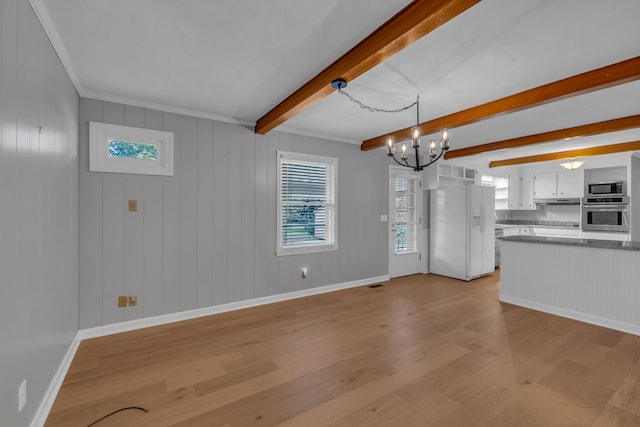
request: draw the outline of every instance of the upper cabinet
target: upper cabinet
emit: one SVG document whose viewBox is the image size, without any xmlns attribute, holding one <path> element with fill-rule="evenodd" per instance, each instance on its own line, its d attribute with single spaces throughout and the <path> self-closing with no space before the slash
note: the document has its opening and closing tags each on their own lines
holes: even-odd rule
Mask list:
<svg viewBox="0 0 640 427">
<path fill-rule="evenodd" d="M 557 172 L 550 172 L 548 173 L 535 174 L 534 179 L 534 198 L 557 198 Z"/>
<path fill-rule="evenodd" d="M 534 195 L 534 175 L 517 175 L 509 174 L 509 209 L 516 210 L 535 210 Z"/>
<path fill-rule="evenodd" d="M 534 175 L 534 198 L 538 199 L 551 198 L 582 197 L 583 190 L 582 177 L 581 171 L 576 170 L 572 171 L 568 171 L 542 173 Z"/>
<path fill-rule="evenodd" d="M 475 169 L 443 163 L 438 163 L 428 167 L 423 172 L 423 179 L 426 183 L 424 188 L 429 189 L 435 189 L 450 185 L 469 184 L 475 184 L 477 179 L 477 170 Z"/>
<path fill-rule="evenodd" d="M 583 175 L 582 171 L 576 170 L 566 170 L 558 173 L 558 183 L 557 188 L 559 197 L 583 197 L 583 192 L 584 188 L 583 183 Z"/>
</svg>

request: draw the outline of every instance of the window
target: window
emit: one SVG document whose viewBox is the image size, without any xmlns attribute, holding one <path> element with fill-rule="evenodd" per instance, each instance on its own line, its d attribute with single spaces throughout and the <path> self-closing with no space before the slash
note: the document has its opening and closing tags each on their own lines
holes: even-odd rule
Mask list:
<svg viewBox="0 0 640 427">
<path fill-rule="evenodd" d="M 418 238 L 418 225 L 416 205 L 417 197 L 416 193 L 417 189 L 417 180 L 412 178 L 396 178 L 395 183 L 395 240 L 394 245 L 396 254 L 411 253 L 419 251 Z"/>
<path fill-rule="evenodd" d="M 147 144 L 125 141 L 121 141 L 113 139 L 109 139 L 109 157 L 115 157 L 150 160 L 158 160 L 158 152 L 157 145 L 153 144 Z"/>
<path fill-rule="evenodd" d="M 90 122 L 90 171 L 159 175 L 173 175 L 173 133 L 154 130 L 114 125 L 96 122 Z"/>
<path fill-rule="evenodd" d="M 337 249 L 336 232 L 336 213 L 337 209 L 336 196 L 337 170 L 337 159 L 324 157 L 278 151 L 278 245 L 276 253 L 282 255 L 333 250 Z"/>
</svg>

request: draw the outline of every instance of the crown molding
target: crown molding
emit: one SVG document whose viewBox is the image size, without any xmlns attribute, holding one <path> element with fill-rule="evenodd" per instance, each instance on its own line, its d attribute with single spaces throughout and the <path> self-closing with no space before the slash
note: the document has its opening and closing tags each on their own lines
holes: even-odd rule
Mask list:
<svg viewBox="0 0 640 427">
<path fill-rule="evenodd" d="M 29 0 L 31 7 L 39 21 L 42 27 L 57 55 L 60 61 L 80 97 L 84 89 L 76 72 L 72 65 L 67 51 L 63 44 L 54 24 L 47 9 L 45 0 Z"/>
</svg>

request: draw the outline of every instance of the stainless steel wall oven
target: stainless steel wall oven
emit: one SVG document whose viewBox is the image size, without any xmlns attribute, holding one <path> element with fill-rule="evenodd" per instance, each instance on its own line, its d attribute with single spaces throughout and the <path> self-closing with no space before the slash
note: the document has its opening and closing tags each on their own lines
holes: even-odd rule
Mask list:
<svg viewBox="0 0 640 427">
<path fill-rule="evenodd" d="M 589 231 L 629 232 L 629 200 L 628 196 L 589 196 L 583 198 L 582 211 L 582 229 Z"/>
</svg>

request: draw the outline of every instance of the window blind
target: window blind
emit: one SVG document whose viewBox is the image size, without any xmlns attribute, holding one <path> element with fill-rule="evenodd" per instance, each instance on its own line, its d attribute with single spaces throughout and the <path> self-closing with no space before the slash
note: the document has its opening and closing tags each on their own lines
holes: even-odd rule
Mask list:
<svg viewBox="0 0 640 427">
<path fill-rule="evenodd" d="M 336 163 L 334 159 L 280 152 L 279 183 L 279 251 L 290 249 L 316 247 L 333 246 L 335 242 L 336 182 Z"/>
</svg>

